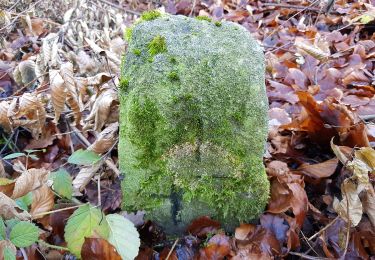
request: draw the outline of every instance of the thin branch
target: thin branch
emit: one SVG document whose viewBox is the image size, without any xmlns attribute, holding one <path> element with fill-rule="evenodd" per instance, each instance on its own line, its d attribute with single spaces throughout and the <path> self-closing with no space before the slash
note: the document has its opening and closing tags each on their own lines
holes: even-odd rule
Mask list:
<svg viewBox="0 0 375 260">
<path fill-rule="evenodd" d="M 339 216 L 338 216 L 334 219 L 328 224 L 323 228 L 316 233 L 312 236 L 309 239 L 308 237 L 308 241 L 310 241 L 322 233 L 336 222 L 339 218 Z"/>
<path fill-rule="evenodd" d="M 111 6 L 118 9 L 123 10 L 125 12 L 135 15 L 139 16 L 142 14 L 140 13 L 132 10 L 126 9 L 120 6 L 106 0 L 95 0 Z M 90 1 L 93 2 L 92 0 Z"/>
</svg>

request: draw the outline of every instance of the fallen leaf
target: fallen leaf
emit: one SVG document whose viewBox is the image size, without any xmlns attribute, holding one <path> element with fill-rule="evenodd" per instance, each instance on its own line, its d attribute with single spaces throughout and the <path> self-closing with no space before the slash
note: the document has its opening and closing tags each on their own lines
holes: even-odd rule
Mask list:
<svg viewBox="0 0 375 260">
<path fill-rule="evenodd" d="M 200 259 L 223 259 L 229 255 L 231 247 L 230 248 L 229 237 L 226 236 L 222 234 L 216 234 L 209 240 L 206 247 L 202 249 L 200 249 L 199 254 Z"/>
<path fill-rule="evenodd" d="M 0 259 L 10 259 L 5 257 L 5 250 L 10 250 L 14 255 L 15 256 L 17 251 L 16 248 L 13 243 L 8 240 L 1 240 L 0 243 Z M 15 257 L 14 258 L 15 260 Z"/>
<path fill-rule="evenodd" d="M 12 196 L 11 195 L 12 199 L 15 199 L 21 197 L 25 195 L 29 192 L 34 190 L 40 187 L 47 181 L 49 172 L 43 168 L 39 169 L 32 168 L 23 172 L 16 180 L 15 185 Z"/>
<path fill-rule="evenodd" d="M 60 74 L 59 70 L 52 70 L 52 68 L 49 72 L 51 95 L 52 104 L 54 108 L 55 114 L 54 122 L 57 124 L 58 121 L 61 113 L 64 109 L 65 102 L 67 94 L 67 89 L 64 84 L 65 83 L 61 75 Z"/>
<path fill-rule="evenodd" d="M 4 219 L 10 219 L 17 218 L 21 220 L 27 220 L 31 218 L 31 215 L 27 212 L 22 210 L 16 203 L 16 202 L 9 197 L 4 194 L 5 193 L 0 192 L 0 216 Z"/>
<path fill-rule="evenodd" d="M 202 216 L 192 221 L 190 225 L 188 226 L 187 231 L 190 234 L 199 237 L 205 237 L 210 233 L 215 233 L 221 226 L 220 222 L 214 220 L 207 216 Z"/>
<path fill-rule="evenodd" d="M 120 260 L 122 259 L 115 249 L 106 239 L 98 238 L 91 238 L 85 237 L 85 240 L 82 246 L 82 247 L 81 253 L 82 259 L 99 260 Z"/>
<path fill-rule="evenodd" d="M 116 122 L 109 125 L 98 135 L 97 140 L 86 149 L 91 150 L 98 154 L 102 154 L 108 152 L 114 145 L 117 141 L 118 138 L 117 135 L 119 124 L 120 123 Z"/>
<path fill-rule="evenodd" d="M 54 205 L 54 195 L 50 188 L 45 184 L 44 184 L 39 188 L 37 189 L 32 192 L 33 199 L 32 201 L 30 213 L 34 219 L 42 218 L 44 216 L 40 214 L 46 212 L 52 209 Z"/>
<path fill-rule="evenodd" d="M 333 158 L 324 162 L 315 164 L 303 164 L 297 168 L 298 169 L 294 172 L 298 172 L 313 178 L 326 178 L 330 176 L 334 173 L 336 169 L 338 164 L 338 160 L 337 158 Z"/>
</svg>

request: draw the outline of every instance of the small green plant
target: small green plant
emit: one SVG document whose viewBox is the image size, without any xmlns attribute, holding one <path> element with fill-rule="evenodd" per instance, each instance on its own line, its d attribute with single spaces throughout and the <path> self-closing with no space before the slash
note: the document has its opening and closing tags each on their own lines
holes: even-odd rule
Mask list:
<svg viewBox="0 0 375 260">
<path fill-rule="evenodd" d="M 72 164 L 83 165 L 88 165 L 86 166 L 92 165 L 98 162 L 101 158 L 99 155 L 94 152 L 90 150 L 86 150 L 80 149 L 76 151 L 68 158 L 68 162 Z"/>
<path fill-rule="evenodd" d="M 215 21 L 214 25 L 215 23 L 215 26 L 220 27 L 222 26 L 222 22 L 220 21 Z"/>
<path fill-rule="evenodd" d="M 128 89 L 129 85 L 129 79 L 127 78 L 122 78 L 119 83 L 119 86 L 120 90 L 125 91 Z"/>
<path fill-rule="evenodd" d="M 167 52 L 167 48 L 166 41 L 165 37 L 161 36 L 162 35 L 158 35 L 154 37 L 148 45 L 148 50 L 151 57 L 153 57 L 158 54 L 161 53 Z"/>
<path fill-rule="evenodd" d="M 179 79 L 179 77 L 177 71 L 172 71 L 168 74 L 168 78 L 172 81 L 178 81 Z"/>
<path fill-rule="evenodd" d="M 140 56 L 141 54 L 141 50 L 139 49 L 133 49 L 132 53 L 133 51 L 133 55 L 134 53 L 136 56 Z"/>
<path fill-rule="evenodd" d="M 18 152 L 10 154 L 2 158 L 5 160 L 15 159 L 16 158 L 25 156 L 26 158 L 26 169 L 27 167 L 29 158 L 31 158 L 33 160 L 37 160 L 40 158 L 34 154 L 32 153 L 39 152 L 46 152 L 46 149 L 42 149 L 40 150 L 25 150 L 25 152 Z"/>
<path fill-rule="evenodd" d="M 34 224 L 30 222 L 26 221 L 20 221 L 16 219 L 11 219 L 4 222 L 2 218 L 0 218 L 0 240 L 5 240 L 6 242 L 2 245 L 6 245 L 3 249 L 6 254 L 8 258 L 4 257 L 4 259 L 15 259 L 16 251 L 16 247 L 21 248 L 30 246 L 38 241 L 39 235 L 39 231 L 38 227 Z"/>
<path fill-rule="evenodd" d="M 161 16 L 161 15 L 160 11 L 156 10 L 149 10 L 151 11 L 147 11 L 141 14 L 141 19 L 144 21 L 150 21 L 155 19 Z"/>
<path fill-rule="evenodd" d="M 210 17 L 206 16 L 197 16 L 196 19 L 198 20 L 212 22 L 212 19 Z"/>
</svg>

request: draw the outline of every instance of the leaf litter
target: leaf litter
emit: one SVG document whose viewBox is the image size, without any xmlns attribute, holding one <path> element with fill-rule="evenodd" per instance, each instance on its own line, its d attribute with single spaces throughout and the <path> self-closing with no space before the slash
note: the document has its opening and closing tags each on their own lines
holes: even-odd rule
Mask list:
<svg viewBox="0 0 375 260">
<path fill-rule="evenodd" d="M 269 115 L 270 128 L 266 153 L 264 159 L 271 185 L 271 196 L 267 207 L 259 220 L 251 224 L 242 223 L 233 234 L 225 233 L 217 221 L 204 216 L 194 220 L 186 230 L 186 235 L 170 242 L 155 223 L 143 220 L 143 214 L 134 215 L 142 241 L 138 258 L 203 259 L 262 259 L 299 257 L 356 258 L 367 259 L 375 254 L 375 203 L 374 186 L 375 160 L 374 93 L 375 73 L 374 14 L 373 1 L 352 2 L 342 1 L 299 1 L 280 3 L 269 1 L 183 1 L 160 1 L 161 8 L 172 14 L 211 16 L 215 20 L 223 19 L 241 24 L 262 44 L 266 55 L 266 83 L 270 106 Z M 46 229 L 43 239 L 57 246 L 65 247 L 64 228 L 78 202 L 90 202 L 101 207 L 106 214 L 119 212 L 121 202 L 117 162 L 118 116 L 119 101 L 117 94 L 121 56 L 126 47 L 123 37 L 124 30 L 133 23 L 142 11 L 160 7 L 149 1 L 57 1 L 38 1 L 30 5 L 22 0 L 11 6 L 0 3 L 0 93 L 1 157 L 14 155 L 13 159 L 5 159 L 0 162 L 0 214 L 3 219 L 33 220 Z M 106 240 L 94 236 L 83 241 L 82 256 L 116 260 L 120 256 Z M 95 165 L 77 166 L 66 162 L 80 148 L 94 152 L 100 159 Z M 24 252 L 31 258 L 39 254 L 61 256 L 63 251 L 34 244 Z M 51 183 L 50 173 L 62 169 L 73 179 L 65 178 L 62 186 Z M 21 253 L 9 240 L 1 240 L 0 255 Z M 21 208 L 19 202 L 32 193 L 32 201 L 27 211 Z M 72 192 L 74 202 L 67 200 Z M 36 149 L 29 153 L 25 149 Z"/>
</svg>

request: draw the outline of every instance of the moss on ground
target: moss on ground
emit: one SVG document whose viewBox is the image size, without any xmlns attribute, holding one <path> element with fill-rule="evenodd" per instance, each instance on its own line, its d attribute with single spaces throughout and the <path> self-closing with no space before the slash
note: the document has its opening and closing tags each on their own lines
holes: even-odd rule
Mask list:
<svg viewBox="0 0 375 260">
<path fill-rule="evenodd" d="M 233 227 L 241 221 L 247 221 L 258 217 L 266 205 L 269 194 L 269 185 L 262 161 L 267 131 L 267 100 L 264 82 L 264 58 L 262 50 L 243 27 L 230 22 L 213 23 L 185 17 L 165 14 L 136 24 L 132 29 L 131 37 L 121 74 L 120 95 L 121 106 L 119 156 L 120 168 L 124 175 L 122 184 L 123 196 L 123 209 L 131 211 L 145 209 L 149 213 L 145 216 L 158 222 L 170 233 L 178 232 L 195 217 L 202 215 L 209 215 L 223 222 L 225 226 Z"/>
</svg>

